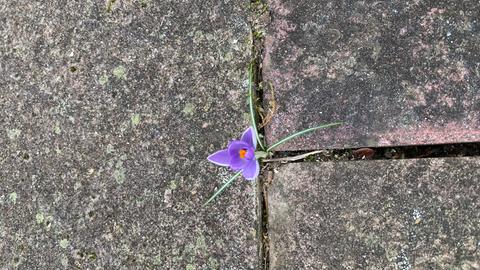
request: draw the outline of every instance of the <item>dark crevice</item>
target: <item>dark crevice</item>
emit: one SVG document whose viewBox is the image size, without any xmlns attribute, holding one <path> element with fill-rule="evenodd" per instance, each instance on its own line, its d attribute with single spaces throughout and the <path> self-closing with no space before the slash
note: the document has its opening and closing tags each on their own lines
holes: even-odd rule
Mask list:
<svg viewBox="0 0 480 270">
<path fill-rule="evenodd" d="M 258 200 L 259 214 L 258 212 L 259 221 L 260 261 L 260 269 L 269 269 L 269 259 L 268 224 L 268 216 L 266 187 L 266 183 L 271 172 L 268 165 L 261 170 L 264 172 L 259 178 L 257 184 L 258 194 Z M 263 102 L 263 90 L 261 86 L 262 79 L 261 60 L 262 51 L 261 53 L 263 40 L 254 38 L 253 47 L 254 58 L 252 59 L 254 78 L 255 101 L 257 105 L 257 115 L 259 115 L 259 110 L 262 110 L 261 105 Z M 264 136 L 264 128 L 258 129 L 259 136 Z M 257 118 L 257 124 L 261 119 Z"/>
<path fill-rule="evenodd" d="M 410 146 L 382 147 L 361 148 L 324 150 L 320 150 L 320 152 L 301 159 L 293 160 L 288 160 L 313 151 L 283 151 L 275 152 L 270 161 L 275 162 L 315 162 L 369 160 L 411 159 L 426 158 L 461 157 L 480 156 L 480 143 L 460 143 L 458 144 L 428 145 Z"/>
<path fill-rule="evenodd" d="M 258 185 L 260 197 L 259 196 L 261 211 L 261 228 L 260 233 L 261 253 L 261 257 L 260 269 L 267 270 L 269 269 L 269 252 L 270 248 L 269 233 L 269 226 L 268 219 L 269 215 L 268 208 L 269 210 L 268 201 L 268 188 L 273 179 L 273 170 L 270 165 L 266 165 L 264 169 Z"/>
<path fill-rule="evenodd" d="M 253 81 L 254 99 L 257 111 L 257 123 L 261 123 L 263 118 L 259 115 L 264 115 L 265 110 L 262 108 L 263 100 L 262 70 L 263 40 L 266 27 L 265 23 L 268 19 L 269 15 L 267 6 L 264 0 L 251 0 L 250 4 L 250 8 L 252 16 L 251 21 L 252 48 L 251 50 L 253 70 Z M 260 269 L 269 269 L 268 213 L 268 203 L 266 190 L 268 185 L 268 181 L 272 176 L 272 172 L 269 168 L 268 164 L 262 168 L 262 173 L 258 179 L 257 184 L 258 206 L 258 226 L 259 256 L 260 260 L 259 263 Z M 258 129 L 259 136 L 264 136 L 264 131 L 263 127 Z"/>
</svg>

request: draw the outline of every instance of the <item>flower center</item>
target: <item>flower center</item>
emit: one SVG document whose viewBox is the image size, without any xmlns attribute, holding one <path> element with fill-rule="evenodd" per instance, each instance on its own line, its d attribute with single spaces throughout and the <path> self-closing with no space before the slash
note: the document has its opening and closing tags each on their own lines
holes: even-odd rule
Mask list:
<svg viewBox="0 0 480 270">
<path fill-rule="evenodd" d="M 247 151 L 246 149 L 243 149 L 239 150 L 239 155 L 241 159 L 244 159 L 246 155 Z"/>
</svg>

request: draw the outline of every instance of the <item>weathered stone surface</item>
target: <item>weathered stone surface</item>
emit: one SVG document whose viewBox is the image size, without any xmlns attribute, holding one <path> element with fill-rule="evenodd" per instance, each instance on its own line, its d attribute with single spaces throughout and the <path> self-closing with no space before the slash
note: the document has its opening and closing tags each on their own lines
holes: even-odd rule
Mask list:
<svg viewBox="0 0 480 270">
<path fill-rule="evenodd" d="M 463 1 L 450 0 L 440 1 L 397 0 L 393 1 L 351 1 L 269 0 L 272 20 L 266 39 L 263 66 L 264 80 L 273 82 L 278 110 L 266 131 L 267 139 L 272 142 L 292 132 L 318 124 L 344 120 L 347 124 L 342 127 L 300 138 L 282 146 L 277 150 L 295 150 L 316 148 L 407 145 L 480 141 L 480 2 L 471 0 Z M 271 92 L 266 90 L 266 105 L 272 100 Z"/>
<path fill-rule="evenodd" d="M 447 158 L 443 159 L 312 163 L 294 163 L 280 167 L 269 189 L 269 211 L 270 259 L 271 269 L 480 269 L 480 263 L 480 158 Z"/>
<path fill-rule="evenodd" d="M 248 123 L 244 118 L 246 69 L 251 45 L 250 30 L 245 16 L 247 1 L 66 1 L 1 1 L 0 10 L 0 162 L 0 269 L 255 269 L 257 260 L 255 183 L 237 181 L 215 204 L 205 209 L 200 207 L 230 173 L 206 162 L 208 154 L 226 145 L 229 139 L 239 135 Z"/>
</svg>

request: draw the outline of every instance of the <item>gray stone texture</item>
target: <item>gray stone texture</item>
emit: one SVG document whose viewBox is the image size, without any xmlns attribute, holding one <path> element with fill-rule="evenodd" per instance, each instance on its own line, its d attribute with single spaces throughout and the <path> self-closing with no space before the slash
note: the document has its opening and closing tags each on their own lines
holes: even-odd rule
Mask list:
<svg viewBox="0 0 480 270">
<path fill-rule="evenodd" d="M 440 159 L 312 163 L 293 163 L 281 166 L 275 174 L 268 193 L 269 203 L 270 269 L 337 269 L 461 269 L 469 270 L 480 269 L 480 158 L 446 158 Z"/>
<path fill-rule="evenodd" d="M 239 180 L 208 208 L 200 207 L 231 172 L 208 163 L 205 158 L 215 150 L 225 147 L 229 139 L 237 137 L 249 123 L 245 119 L 246 68 L 250 55 L 251 41 L 250 28 L 246 18 L 248 1 L 235 0 L 225 1 L 114 1 L 14 1 L 0 0 L 0 269 L 254 269 L 257 264 L 257 229 L 255 183 Z"/>
<path fill-rule="evenodd" d="M 372 146 L 381 146 L 471 142 L 480 142 L 480 2 L 475 0 L 458 1 L 454 0 L 430 1 L 408 0 L 380 1 L 268 0 L 272 14 L 272 20 L 266 37 L 263 64 L 263 80 L 272 82 L 278 109 L 266 131 L 268 141 L 273 142 L 295 131 L 319 124 L 340 121 L 346 121 L 345 126 L 299 138 L 282 146 L 276 150 L 291 150 Z M 270 89 L 266 91 L 265 105 L 269 105 L 273 99 Z"/>
</svg>

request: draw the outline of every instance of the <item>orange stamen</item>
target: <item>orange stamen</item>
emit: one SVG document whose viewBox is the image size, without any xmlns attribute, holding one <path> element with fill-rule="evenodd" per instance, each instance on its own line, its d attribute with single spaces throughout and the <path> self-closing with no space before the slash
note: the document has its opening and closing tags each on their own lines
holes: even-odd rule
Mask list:
<svg viewBox="0 0 480 270">
<path fill-rule="evenodd" d="M 248 150 L 242 149 L 240 151 L 239 149 L 239 154 L 240 158 L 244 159 L 246 155 L 247 151 Z"/>
</svg>

